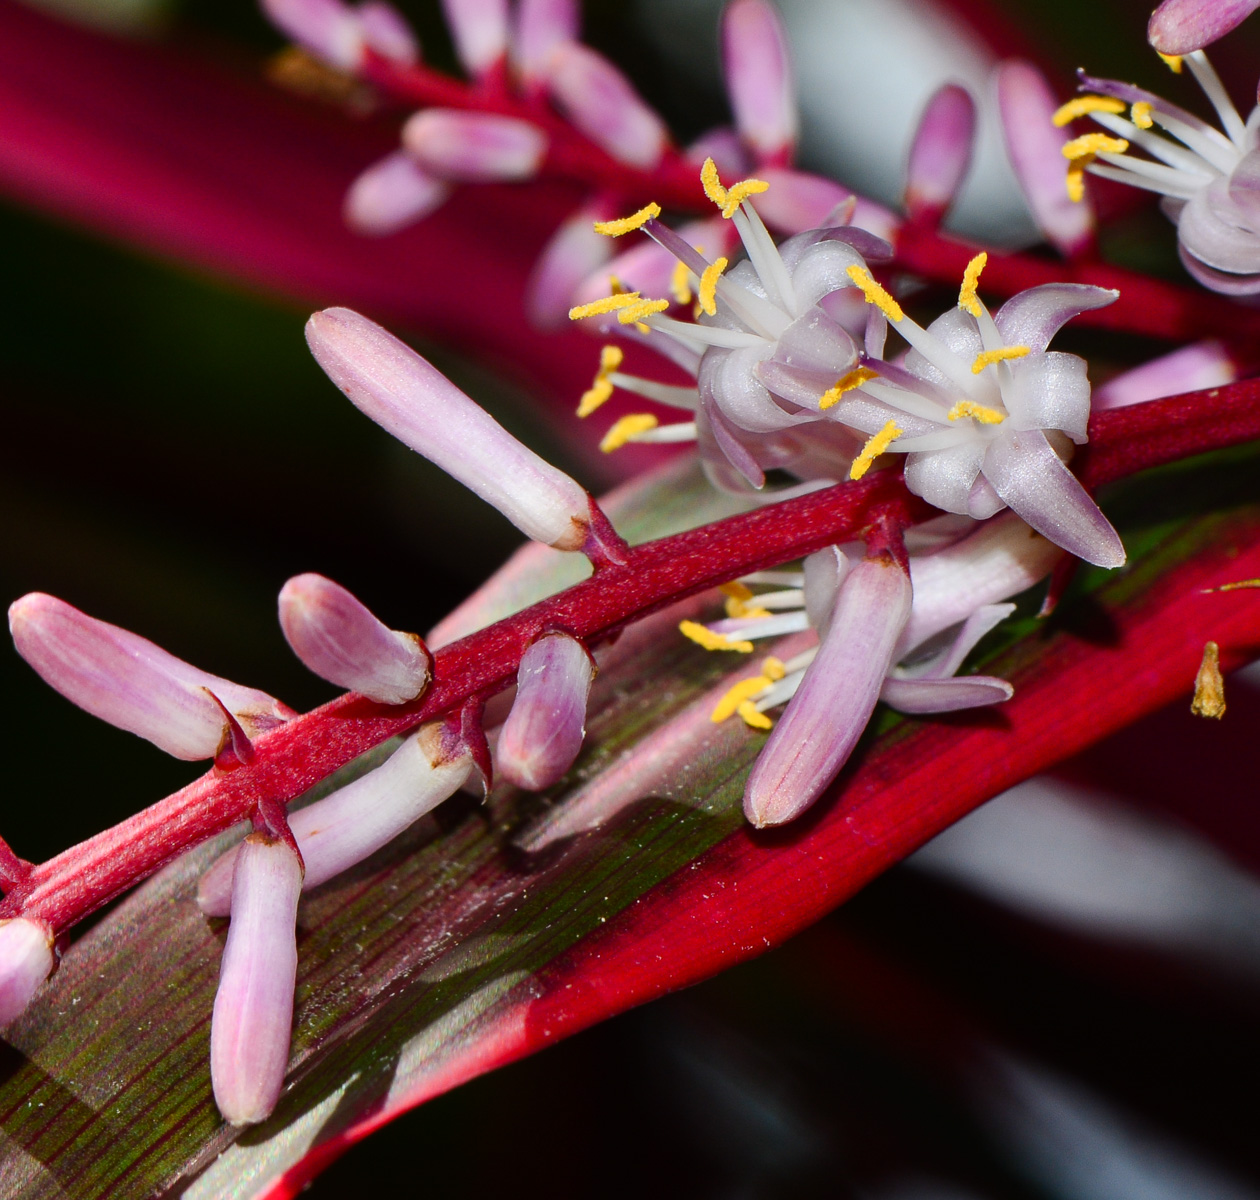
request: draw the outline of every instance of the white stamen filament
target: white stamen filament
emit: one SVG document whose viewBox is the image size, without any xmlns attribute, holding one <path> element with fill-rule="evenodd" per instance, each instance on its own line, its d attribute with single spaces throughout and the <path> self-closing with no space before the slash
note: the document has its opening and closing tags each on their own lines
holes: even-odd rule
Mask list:
<svg viewBox="0 0 1260 1200">
<path fill-rule="evenodd" d="M 787 314 L 795 314 L 795 292 L 788 272 L 776 245 L 764 224 L 748 202 L 744 202 L 734 214 L 733 221 L 755 269 L 767 291 L 768 298 Z"/>
<path fill-rule="evenodd" d="M 1208 183 L 1216 172 L 1201 156 L 1175 143 L 1168 138 L 1140 128 L 1122 117 L 1112 114 L 1097 112 L 1089 115 L 1095 122 L 1173 168 L 1201 176 Z"/>
<path fill-rule="evenodd" d="M 681 422 L 655 426 L 648 430 L 629 435 L 627 440 L 634 443 L 678 443 L 696 440 L 697 430 L 695 422 Z"/>
<path fill-rule="evenodd" d="M 1197 81 L 1220 116 L 1224 130 L 1236 147 L 1242 150 L 1245 146 L 1245 126 L 1216 72 L 1211 66 L 1202 50 L 1196 50 L 1183 57 Z"/>
<path fill-rule="evenodd" d="M 619 372 L 611 372 L 607 378 L 616 387 L 644 397 L 673 408 L 694 412 L 699 408 L 699 394 L 697 389 L 667 385 L 635 376 L 626 375 Z"/>
<path fill-rule="evenodd" d="M 1189 200 L 1201 190 L 1201 185 L 1195 185 L 1188 182 L 1175 185 L 1158 183 L 1151 179 L 1128 170 L 1092 163 L 1085 169 L 1090 173 L 1102 178 L 1108 178 L 1123 184 L 1184 200 Z"/>
</svg>

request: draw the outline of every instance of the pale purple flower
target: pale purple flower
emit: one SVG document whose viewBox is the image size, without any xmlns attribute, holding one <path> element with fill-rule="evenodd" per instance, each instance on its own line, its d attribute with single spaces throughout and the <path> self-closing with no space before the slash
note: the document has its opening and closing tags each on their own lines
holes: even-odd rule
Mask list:
<svg viewBox="0 0 1260 1200">
<path fill-rule="evenodd" d="M 371 236 L 384 236 L 398 231 L 436 210 L 449 198 L 452 186 L 421 167 L 412 155 L 401 149 L 387 155 L 364 170 L 350 186 L 344 204 L 344 216 L 348 225 L 358 233 Z"/>
<path fill-rule="evenodd" d="M 519 666 L 516 697 L 498 740 L 496 758 L 497 773 L 516 786 L 539 791 L 556 782 L 569 768 L 579 752 L 584 737 L 587 702 L 595 667 L 584 644 L 562 632 L 542 636 L 525 651 Z"/>
<path fill-rule="evenodd" d="M 573 124 L 615 159 L 641 169 L 650 170 L 659 162 L 669 142 L 668 132 L 660 116 L 642 99 L 619 69 L 597 52 L 577 42 L 564 42 L 556 45 L 546 62 L 545 81 L 550 97 Z"/>
<path fill-rule="evenodd" d="M 90 617 L 61 600 L 43 593 L 30 593 L 9 607 L 9 626 L 18 652 L 52 688 L 96 717 L 141 736 L 177 758 L 195 760 L 215 757 L 233 735 L 229 714 L 248 739 L 257 736 L 295 715 L 287 706 L 263 692 L 209 674 L 177 658 L 138 635 Z"/>
<path fill-rule="evenodd" d="M 1168 56 L 1182 56 L 1205 47 L 1231 31 L 1260 6 L 1260 0 L 1163 0 L 1149 20 L 1147 32 L 1148 40 L 1155 50 Z"/>
<path fill-rule="evenodd" d="M 297 961 L 295 922 L 303 868 L 289 844 L 261 833 L 252 833 L 239 848 L 231 893 L 231 920 L 224 949 L 211 1026 L 211 1074 L 215 1100 L 225 1120 L 234 1125 L 254 1124 L 268 1118 L 280 1097 L 289 1052 Z"/>
<path fill-rule="evenodd" d="M 1009 506 L 1033 528 L 1084 560 L 1112 568 L 1124 564 L 1125 554 L 1118 535 L 1062 461 L 1072 445 L 1086 442 L 1091 393 L 1084 360 L 1074 355 L 1046 350 L 1051 338 L 1071 316 L 1114 302 L 1116 292 L 1081 284 L 1046 284 L 1017 294 L 992 317 L 974 290 L 985 256 L 981 255 L 968 268 L 958 305 L 924 329 L 906 315 L 869 277 L 855 279 L 871 304 L 880 307 L 912 347 L 902 367 L 865 355 L 862 366 L 878 375 L 843 395 L 832 411 L 837 419 L 870 435 L 880 451 L 906 452 L 906 486 L 940 509 L 983 519 Z"/>
<path fill-rule="evenodd" d="M 813 805 L 843 766 L 870 718 L 892 662 L 893 654 L 911 610 L 911 583 L 906 570 L 887 556 L 865 559 L 849 570 L 839 587 L 826 632 L 785 713 L 771 733 L 747 780 L 743 808 L 750 822 L 760 828 L 788 822 Z"/>
<path fill-rule="evenodd" d="M 481 76 L 501 62 L 506 54 L 509 39 L 508 0 L 442 0 L 442 8 L 455 45 L 456 52 L 462 65 L 474 77 Z"/>
<path fill-rule="evenodd" d="M 472 756 L 463 742 L 436 722 L 420 728 L 384 764 L 330 795 L 290 814 L 289 825 L 306 864 L 302 890 L 312 889 L 373 854 L 454 793 L 466 782 L 473 768 Z M 208 916 L 225 916 L 233 890 L 233 874 L 240 851 L 238 847 L 221 856 L 199 881 L 198 904 Z"/>
<path fill-rule="evenodd" d="M 739 134 L 758 161 L 782 162 L 792 151 L 797 135 L 797 115 L 789 48 L 781 17 L 769 0 L 732 0 L 724 10 L 721 27 L 724 75 Z"/>
<path fill-rule="evenodd" d="M 53 937 L 49 928 L 42 922 L 27 918 L 0 921 L 0 1027 L 6 1026 L 23 1012 L 39 987 L 50 974 L 54 966 Z"/>
<path fill-rule="evenodd" d="M 929 225 L 937 225 L 948 209 L 970 167 L 976 131 L 976 105 L 969 92 L 958 84 L 948 84 L 939 89 L 930 99 L 916 131 L 908 160 L 903 205 L 908 217 Z"/>
<path fill-rule="evenodd" d="M 279 594 L 279 620 L 287 642 L 304 665 L 322 678 L 384 704 L 403 704 L 418 697 L 428 684 L 431 672 L 431 655 L 418 635 L 390 630 L 346 589 L 319 574 L 308 573 L 289 579 Z"/>
<path fill-rule="evenodd" d="M 405 148 L 425 171 L 454 182 L 520 181 L 533 177 L 541 166 L 547 149 L 547 137 L 538 127 L 527 121 L 491 114 L 431 108 L 414 114 L 404 126 L 402 137 Z"/>
<path fill-rule="evenodd" d="M 606 531 L 598 526 L 599 515 L 588 493 L 576 482 L 527 448 L 419 355 L 375 323 L 347 309 L 334 308 L 312 315 L 306 326 L 307 341 L 316 360 L 353 403 L 385 429 L 488 501 L 529 537 L 564 550 L 580 550 L 600 542 Z"/>
<path fill-rule="evenodd" d="M 1121 113 L 1098 107 L 1086 115 L 1114 136 L 1089 135 L 1076 139 L 1077 154 L 1072 167 L 1163 195 L 1163 212 L 1177 224 L 1180 256 L 1188 271 L 1204 286 L 1225 294 L 1250 295 L 1260 290 L 1260 108 L 1254 109 L 1244 122 L 1201 49 L 1182 58 L 1215 109 L 1220 122 L 1219 129 L 1153 93 L 1119 82 L 1080 74 L 1080 89 L 1111 102 Z"/>
<path fill-rule="evenodd" d="M 995 71 L 996 90 L 1006 151 L 1036 224 L 1048 241 L 1069 258 L 1087 249 L 1093 242 L 1095 219 L 1092 204 L 1084 194 L 1074 202 L 1064 184 L 1062 148 L 1070 141 L 1070 134 L 1051 122 L 1060 105 L 1041 72 L 1033 64 L 1020 60 L 1006 60 Z"/>
</svg>

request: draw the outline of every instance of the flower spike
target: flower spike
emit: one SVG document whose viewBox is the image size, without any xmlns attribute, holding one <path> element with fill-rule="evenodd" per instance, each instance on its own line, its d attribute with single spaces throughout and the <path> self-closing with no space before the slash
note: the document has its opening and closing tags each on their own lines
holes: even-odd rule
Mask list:
<svg viewBox="0 0 1260 1200">
<path fill-rule="evenodd" d="M 285 584 L 279 595 L 279 618 L 286 639 L 302 663 L 322 678 L 384 704 L 401 704 L 417 698 L 427 686 L 431 671 L 431 656 L 419 636 L 390 630 L 346 589 L 320 575 L 311 573 L 294 577 Z"/>
<path fill-rule="evenodd" d="M 238 853 L 231 893 L 231 921 L 224 950 L 211 1027 L 211 1073 L 215 1100 L 225 1119 L 234 1126 L 258 1123 L 271 1114 L 279 1098 L 288 1061 L 297 963 L 295 922 L 303 868 L 288 845 L 263 833 L 249 834 Z"/>
<path fill-rule="evenodd" d="M 347 309 L 335 308 L 314 314 L 306 324 L 307 341 L 316 360 L 354 404 L 393 435 L 452 475 L 496 508 L 529 537 L 564 550 L 585 550 L 602 557 L 618 553 L 618 541 L 588 494 L 576 482 L 527 448 L 419 355 L 375 323 Z"/>
</svg>

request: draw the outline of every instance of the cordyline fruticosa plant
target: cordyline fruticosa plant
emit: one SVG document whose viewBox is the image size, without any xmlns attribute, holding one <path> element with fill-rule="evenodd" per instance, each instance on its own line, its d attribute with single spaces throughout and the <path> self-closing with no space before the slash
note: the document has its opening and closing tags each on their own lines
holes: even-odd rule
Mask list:
<svg viewBox="0 0 1260 1200">
<path fill-rule="evenodd" d="M 1138 474 L 1260 439 L 1260 383 L 1248 375 L 1260 312 L 1234 299 L 1260 291 L 1260 126 L 1237 113 L 1201 49 L 1245 16 L 1240 7 L 1166 0 L 1149 33 L 1173 70 L 1193 75 L 1218 115 L 1215 126 L 1135 86 L 1082 76 L 1081 95 L 1061 105 L 1036 67 L 1009 59 L 994 74 L 1009 157 L 1054 257 L 969 247 L 937 231 L 971 162 L 976 102 L 958 85 L 934 95 L 914 137 L 899 214 L 792 167 L 796 127 L 785 35 L 764 0 L 732 0 L 720 30 L 735 124 L 682 149 L 616 68 L 577 39 L 577 9 L 562 0 L 447 0 L 445 10 L 466 81 L 424 66 L 407 23 L 385 3 L 268 0 L 266 12 L 298 45 L 276 69 L 305 89 L 361 89 L 417 111 L 403 125 L 402 145 L 358 177 L 344 206 L 350 225 L 381 237 L 420 219 L 437 223 L 471 184 L 580 185 L 585 195 L 508 298 L 465 262 L 409 313 L 440 333 L 464 291 L 486 290 L 470 312 L 494 352 L 542 362 L 523 326 L 584 322 L 605 344 L 558 339 L 553 382 L 595 373 L 577 412 L 587 418 L 622 390 L 654 406 L 611 423 L 600 446 L 696 442 L 696 457 L 630 486 L 605 506 L 514 438 L 421 357 L 365 316 L 338 306 L 313 315 L 306 336 L 317 363 L 360 410 L 496 507 L 535 543 L 426 639 L 388 629 L 338 583 L 309 573 L 280 592 L 280 625 L 301 662 L 348 693 L 303 715 L 263 692 L 213 676 L 41 592 L 14 601 L 9 621 L 17 649 L 45 680 L 86 710 L 210 771 L 165 800 L 42 863 L 0 842 L 0 1017 L 27 1061 L 8 1078 L 10 1174 L 33 1194 L 292 1194 L 344 1148 L 401 1109 L 610 1014 L 777 944 L 997 792 L 1196 685 L 1199 711 L 1220 713 L 1220 672 L 1256 655 L 1260 620 L 1243 582 L 1260 573 L 1260 512 L 1237 502 L 1148 531 L 1105 516 L 1094 494 L 1122 515 Z M 1086 173 L 1161 193 L 1186 266 L 1205 292 L 1112 267 L 1098 258 Z M 140 938 L 164 946 L 171 975 L 150 1046 L 109 1015 L 110 982 Z M 1048 346 L 1065 322 L 1177 344 L 1092 392 L 1083 358 Z M 973 650 L 1017 611 L 1012 599 L 1048 577 L 1043 614 L 1089 602 L 1112 622 L 1105 644 L 1074 639 L 1065 623 L 1023 624 Z M 5 152 L 13 184 L 38 197 L 67 165 L 28 131 Z M 436 827 L 420 819 L 462 789 L 486 791 L 487 814 Z M 399 309 L 360 263 L 338 266 L 352 301 Z M 151 239 L 198 254 L 198 233 L 160 205 Z M 75 946 L 73 927 L 160 870 L 160 876 Z M 99 1121 L 56 1098 L 91 1073 Z M 39 19 L 3 10 L 13 45 L 38 35 Z M 501 194 L 499 220 L 527 212 L 525 191 Z M 285 253 L 270 253 L 256 273 L 284 281 Z M 58 1020 L 70 988 L 77 1020 Z M 770 652 L 741 667 L 761 638 Z M 90 38 L 67 52 L 90 61 Z"/>
</svg>

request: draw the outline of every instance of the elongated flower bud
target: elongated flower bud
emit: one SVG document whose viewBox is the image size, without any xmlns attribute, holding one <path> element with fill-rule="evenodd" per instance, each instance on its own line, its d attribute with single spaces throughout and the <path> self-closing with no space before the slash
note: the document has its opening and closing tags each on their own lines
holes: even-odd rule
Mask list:
<svg viewBox="0 0 1260 1200">
<path fill-rule="evenodd" d="M 616 159 L 633 166 L 651 170 L 659 161 L 669 141 L 664 122 L 637 93 L 622 73 L 606 59 L 586 46 L 573 42 L 556 46 L 547 65 L 547 81 L 552 97 L 573 124 Z"/>
<path fill-rule="evenodd" d="M 361 27 L 366 43 L 372 50 L 386 58 L 403 65 L 409 65 L 417 62 L 420 56 L 419 44 L 405 17 L 390 4 L 377 0 L 371 0 L 360 5 L 358 12 Z"/>
<path fill-rule="evenodd" d="M 595 221 L 608 219 L 613 215 L 597 205 L 588 205 L 580 209 L 559 227 L 536 260 L 528 287 L 527 310 L 534 326 L 545 331 L 568 326 L 568 309 L 581 301 L 577 296 L 579 284 L 612 257 L 612 239 L 597 233 L 593 227 Z"/>
<path fill-rule="evenodd" d="M 386 763 L 332 794 L 290 815 L 289 823 L 306 865 L 304 888 L 314 888 L 369 856 L 459 789 L 471 773 L 473 761 L 469 750 L 434 723 L 422 727 Z M 199 884 L 198 904 L 208 916 L 226 916 L 233 886 L 232 879 L 239 848 L 224 854 L 205 874 Z"/>
<path fill-rule="evenodd" d="M 513 41 L 513 59 L 525 84 L 534 84 L 544 75 L 551 55 L 558 46 L 577 40 L 580 14 L 576 0 L 520 0 L 517 10 L 516 26 Z"/>
<path fill-rule="evenodd" d="M 92 715 L 149 740 L 173 756 L 191 761 L 216 756 L 228 732 L 223 709 L 231 713 L 249 738 L 262 733 L 294 715 L 285 705 L 267 694 L 209 674 L 177 658 L 138 635 L 90 617 L 57 598 L 33 592 L 15 602 L 9 609 L 9 625 L 18 652 L 52 688 Z"/>
<path fill-rule="evenodd" d="M 489 114 L 442 109 L 426 109 L 412 116 L 403 128 L 403 142 L 423 168 L 449 180 L 467 182 L 519 181 L 529 179 L 537 173 L 547 149 L 547 136 L 531 122 Z"/>
<path fill-rule="evenodd" d="M 423 169 L 408 152 L 398 149 L 365 169 L 350 186 L 344 204 L 344 216 L 348 225 L 359 234 L 385 237 L 425 217 L 442 205 L 450 195 L 451 185 Z"/>
<path fill-rule="evenodd" d="M 51 972 L 54 964 L 52 935 L 45 923 L 25 918 L 18 918 L 0 922 L 0 1027 L 7 1025 L 23 1012 L 39 987 Z"/>
<path fill-rule="evenodd" d="M 231 922 L 222 958 L 211 1028 L 211 1074 L 215 1100 L 224 1118 L 234 1126 L 260 1122 L 272 1113 L 281 1092 L 289 1052 L 297 962 L 296 911 L 302 884 L 302 866 L 288 844 L 256 832 L 240 846 L 231 896 Z"/>
<path fill-rule="evenodd" d="M 795 696 L 769 737 L 750 774 L 744 796 L 744 813 L 757 828 L 788 822 L 811 806 L 840 771 L 870 718 L 893 659 L 893 652 L 911 611 L 911 583 L 904 569 L 888 558 L 866 559 L 847 573 L 839 589 L 829 629 Z"/>
<path fill-rule="evenodd" d="M 722 21 L 722 41 L 725 79 L 737 127 L 744 141 L 758 158 L 778 159 L 790 151 L 797 137 L 797 117 L 789 49 L 782 21 L 774 6 L 765 0 L 734 0 L 726 8 Z"/>
<path fill-rule="evenodd" d="M 970 166 L 976 130 L 976 105 L 969 92 L 961 86 L 950 84 L 939 89 L 930 99 L 918 126 L 910 152 L 903 207 L 911 218 L 931 224 L 937 223 L 951 204 Z"/>
<path fill-rule="evenodd" d="M 507 0 L 442 0 L 443 10 L 460 62 L 471 75 L 479 76 L 499 62 L 506 53 L 508 41 L 508 11 Z"/>
<path fill-rule="evenodd" d="M 593 676 L 593 665 L 585 647 L 572 637 L 561 633 L 543 636 L 526 650 L 519 667 L 517 693 L 497 746 L 497 765 L 501 776 L 520 787 L 537 790 L 550 786 L 566 772 L 579 752 L 584 737 L 587 700 Z"/>
<path fill-rule="evenodd" d="M 322 678 L 385 704 L 402 704 L 419 696 L 430 679 L 431 657 L 419 636 L 388 629 L 348 590 L 318 574 L 305 574 L 290 579 L 279 594 L 279 618 L 286 640 L 304 665 Z"/>
<path fill-rule="evenodd" d="M 262 0 L 262 6 L 268 18 L 281 30 L 320 59 L 332 66 L 347 71 L 356 70 L 362 59 L 365 39 L 359 15 L 340 0 Z"/>
<path fill-rule="evenodd" d="M 1207 46 L 1235 28 L 1260 5 L 1260 0 L 1163 0 L 1149 20 L 1147 34 L 1150 44 L 1159 53 L 1170 56 L 1182 56 Z"/>
<path fill-rule="evenodd" d="M 306 325 L 307 341 L 316 360 L 353 403 L 385 429 L 487 500 L 529 537 L 563 550 L 580 550 L 586 544 L 592 510 L 589 496 L 576 482 L 529 450 L 417 353 L 370 320 L 342 307 L 314 314 Z"/>
<path fill-rule="evenodd" d="M 1123 407 L 1185 392 L 1224 386 L 1239 378 L 1239 367 L 1225 345 L 1217 340 L 1211 339 L 1190 344 L 1117 375 L 1093 391 L 1092 408 L 1094 412 Z"/>
</svg>

